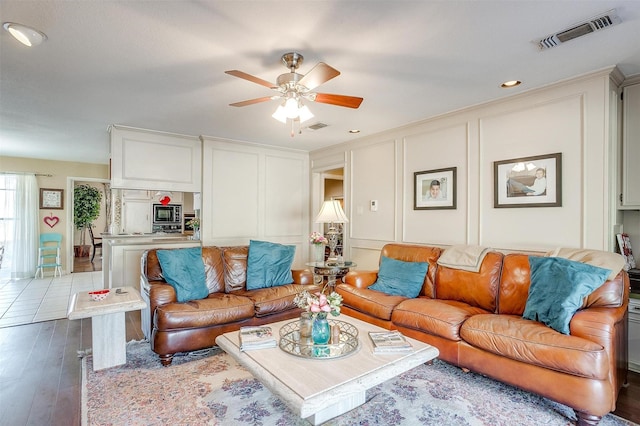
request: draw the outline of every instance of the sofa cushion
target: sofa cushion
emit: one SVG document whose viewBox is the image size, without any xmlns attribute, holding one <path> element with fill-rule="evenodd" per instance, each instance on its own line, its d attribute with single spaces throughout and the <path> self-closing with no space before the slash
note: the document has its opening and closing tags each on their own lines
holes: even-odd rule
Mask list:
<svg viewBox="0 0 640 426">
<path fill-rule="evenodd" d="M 247 268 L 248 246 L 230 246 L 228 247 L 223 247 L 224 282 L 225 286 L 225 292 L 229 293 L 235 291 L 246 289 L 246 278 Z"/>
<path fill-rule="evenodd" d="M 311 285 L 287 284 L 284 285 L 266 288 L 236 292 L 234 294 L 240 295 L 248 298 L 253 302 L 255 311 L 255 317 L 261 317 L 298 308 L 294 303 L 294 299 L 296 295 L 304 290 L 314 293 L 321 290 L 321 286 Z"/>
<path fill-rule="evenodd" d="M 582 307 L 585 298 L 592 292 L 606 281 L 611 271 L 584 263 L 556 257 L 537 257 L 531 256 L 529 260 L 531 267 L 531 282 L 523 316 L 524 318 L 540 322 L 564 334 L 570 334 L 569 324 L 576 311 Z"/>
<path fill-rule="evenodd" d="M 487 311 L 461 302 L 449 300 L 439 300 L 420 297 L 415 299 L 408 299 L 400 303 L 393 311 L 391 318 L 394 325 L 412 329 L 420 330 L 427 333 L 455 341 L 461 340 L 459 332 L 461 326 L 466 320 L 474 315 L 486 314 Z"/>
<path fill-rule="evenodd" d="M 200 328 L 226 324 L 253 318 L 254 314 L 254 306 L 251 300 L 243 296 L 221 293 L 215 293 L 204 299 L 191 301 L 186 303 L 171 303 L 157 306 L 154 317 L 154 328 L 160 331 Z"/>
<path fill-rule="evenodd" d="M 437 268 L 435 266 L 439 257 L 443 251 L 440 248 L 421 245 L 416 245 L 389 243 L 384 246 L 380 254 L 386 257 L 407 262 L 427 262 L 434 267 L 429 268 L 424 281 L 423 287 L 420 294 L 427 297 L 435 297 L 435 292 L 434 285 Z"/>
<path fill-rule="evenodd" d="M 291 246 L 268 242 L 251 240 L 250 243 L 247 264 L 247 281 L 246 286 L 247 290 L 251 290 L 289 284 L 293 282 L 291 268 L 295 254 L 295 246 Z"/>
<path fill-rule="evenodd" d="M 562 334 L 537 322 L 530 321 L 516 315 L 500 315 L 490 314 L 472 316 L 462 325 L 460 334 L 464 341 L 477 348 L 518 361 L 543 367 L 569 374 L 606 381 L 609 372 L 607 352 L 601 345 L 583 338 Z"/>
<path fill-rule="evenodd" d="M 360 288 L 345 284 L 339 284 L 336 288 L 337 293 L 343 297 L 342 305 L 349 307 L 357 311 L 365 313 L 376 318 L 388 321 L 391 320 L 392 311 L 397 305 L 407 298 L 403 296 L 391 295 L 377 291 L 370 290 L 367 288 Z"/>
<path fill-rule="evenodd" d="M 438 265 L 436 273 L 436 279 L 435 294 L 434 298 L 460 301 L 472 306 L 478 307 L 488 311 L 495 312 L 499 290 L 499 286 L 502 267 L 503 254 L 498 252 L 487 252 L 482 262 L 479 272 L 471 272 Z"/>
<path fill-rule="evenodd" d="M 382 256 L 378 273 L 378 277 L 375 283 L 367 288 L 378 291 L 391 295 L 397 295 L 409 298 L 414 298 L 418 296 L 424 282 L 429 266 L 428 262 L 407 262 Z"/>
<path fill-rule="evenodd" d="M 176 292 L 177 301 L 182 302 L 204 298 L 208 296 L 209 292 L 205 280 L 205 268 L 202 259 L 202 251 L 201 247 L 195 247 L 191 248 L 187 248 L 168 250 L 157 250 L 157 256 L 161 266 L 164 278 L 169 284 L 175 288 Z"/>
</svg>

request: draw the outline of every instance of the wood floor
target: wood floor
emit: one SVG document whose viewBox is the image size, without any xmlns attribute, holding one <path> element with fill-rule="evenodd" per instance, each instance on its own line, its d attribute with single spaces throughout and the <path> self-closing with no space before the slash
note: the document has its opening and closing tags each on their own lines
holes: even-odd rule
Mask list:
<svg viewBox="0 0 640 426">
<path fill-rule="evenodd" d="M 74 321 L 64 319 L 4 328 L 0 329 L 0 425 L 5 426 L 31 425 L 36 426 L 50 425 L 73 426 L 81 424 L 81 360 L 78 356 L 77 351 L 91 348 L 91 318 Z M 127 341 L 143 339 L 140 323 L 140 311 L 126 312 Z"/>
</svg>

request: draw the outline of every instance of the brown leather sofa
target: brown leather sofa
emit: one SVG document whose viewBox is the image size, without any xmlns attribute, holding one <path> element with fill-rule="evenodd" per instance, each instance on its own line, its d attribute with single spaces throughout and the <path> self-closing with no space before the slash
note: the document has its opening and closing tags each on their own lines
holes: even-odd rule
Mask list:
<svg viewBox="0 0 640 426">
<path fill-rule="evenodd" d="M 397 329 L 406 335 L 438 347 L 442 360 L 548 398 L 574 408 L 579 425 L 596 425 L 604 415 L 615 409 L 618 392 L 627 377 L 627 309 L 629 298 L 629 281 L 627 273 L 623 271 L 593 292 L 583 303 L 583 308 L 574 315 L 570 324 L 570 336 L 560 333 L 538 322 L 521 318 L 528 298 L 530 269 L 527 254 L 504 254 L 492 251 L 485 255 L 478 273 L 436 265 L 442 250 L 436 247 L 396 244 L 387 244 L 380 255 L 399 260 L 429 262 L 430 266 L 419 297 L 411 299 L 386 294 L 366 288 L 376 281 L 377 271 L 351 271 L 344 279 L 345 283 L 337 286 L 337 290 L 343 297 L 343 313 L 389 329 Z"/>
<path fill-rule="evenodd" d="M 161 267 L 155 249 L 147 250 L 141 258 L 141 293 L 149 308 L 142 312 L 142 324 L 145 335 L 150 341 L 152 350 L 159 355 L 162 365 L 169 366 L 175 353 L 197 350 L 213 346 L 218 335 L 231 331 L 238 330 L 241 326 L 258 325 L 298 317 L 302 311 L 293 304 L 294 296 L 303 290 L 315 291 L 320 288 L 313 284 L 313 274 L 307 270 L 292 270 L 294 282 L 282 286 L 251 290 L 246 290 L 246 279 L 248 246 L 230 247 L 219 247 L 211 246 L 202 248 L 202 253 L 209 296 L 204 299 L 178 303 L 174 288 L 164 280 Z"/>
</svg>

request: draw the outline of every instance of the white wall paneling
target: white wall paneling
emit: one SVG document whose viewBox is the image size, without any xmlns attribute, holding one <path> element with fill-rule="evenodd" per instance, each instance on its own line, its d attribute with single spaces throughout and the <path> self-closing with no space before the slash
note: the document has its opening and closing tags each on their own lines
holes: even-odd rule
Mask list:
<svg viewBox="0 0 640 426">
<path fill-rule="evenodd" d="M 435 130 L 431 132 L 408 136 L 404 140 L 404 177 L 403 203 L 404 219 L 403 242 L 430 244 L 436 242 L 443 244 L 458 244 L 465 241 L 468 229 L 467 218 L 467 179 L 468 137 L 466 123 L 461 123 L 454 126 Z M 457 195 L 457 208 L 444 210 L 414 210 L 414 172 L 426 171 L 445 168 L 456 167 Z"/>
<path fill-rule="evenodd" d="M 308 198 L 308 183 L 304 188 L 300 183 L 308 181 L 308 160 L 301 158 L 293 158 L 275 155 L 265 155 L 265 180 L 265 236 L 278 238 L 285 237 L 299 237 L 301 230 L 307 227 L 307 219 L 301 206 L 306 205 Z"/>
<path fill-rule="evenodd" d="M 351 151 L 351 181 L 352 189 L 351 193 L 352 219 L 350 224 L 351 230 L 351 238 L 356 239 L 383 240 L 395 240 L 396 210 L 396 202 L 398 198 L 396 182 L 396 147 L 394 139 L 357 148 Z M 370 200 L 378 200 L 378 206 L 377 211 L 370 211 Z"/>
<path fill-rule="evenodd" d="M 277 242 L 297 246 L 294 267 L 302 268 L 308 256 L 308 243 L 307 238 L 309 219 L 309 154 L 291 150 L 269 148 L 262 146 L 206 137 L 202 137 L 203 145 L 203 177 L 201 238 L 204 245 L 236 245 L 248 244 L 250 239 Z"/>
<path fill-rule="evenodd" d="M 386 242 L 404 242 L 446 246 L 454 244 L 480 244 L 503 250 L 543 251 L 560 246 L 611 250 L 611 233 L 616 220 L 613 204 L 616 173 L 617 155 L 615 136 L 615 110 L 612 106 L 617 87 L 611 76 L 615 70 L 608 69 L 546 87 L 430 119 L 311 153 L 311 162 L 347 153 L 351 167 L 345 170 L 352 201 L 351 224 L 352 259 L 362 258 L 362 266 L 371 262 L 370 252 L 380 249 Z M 494 208 L 493 162 L 497 161 L 562 152 L 563 207 Z M 457 210 L 413 211 L 413 172 L 457 166 Z M 379 212 L 373 213 L 368 209 L 370 199 L 379 200 Z"/>
<path fill-rule="evenodd" d="M 575 220 L 581 216 L 584 187 L 583 161 L 582 157 L 583 139 L 582 125 L 583 119 L 582 96 L 578 95 L 516 111 L 509 111 L 480 119 L 480 150 L 486 164 L 480 177 L 480 192 L 482 203 L 481 230 L 500 230 L 500 232 L 481 232 L 481 244 L 493 247 L 523 249 L 543 249 L 550 246 L 582 247 L 582 220 Z M 493 162 L 498 161 L 551 153 L 562 152 L 562 207 L 494 208 L 494 187 Z"/>
<path fill-rule="evenodd" d="M 113 188 L 143 189 L 192 192 L 201 192 L 201 143 L 198 137 L 182 135 L 118 126 L 111 126 L 111 183 Z"/>
</svg>

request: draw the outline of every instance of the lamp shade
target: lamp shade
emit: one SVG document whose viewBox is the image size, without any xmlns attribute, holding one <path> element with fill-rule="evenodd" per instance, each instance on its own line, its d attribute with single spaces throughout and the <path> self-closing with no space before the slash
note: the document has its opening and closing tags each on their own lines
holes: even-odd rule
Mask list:
<svg viewBox="0 0 640 426">
<path fill-rule="evenodd" d="M 338 200 L 331 200 L 329 201 L 324 201 L 320 211 L 316 217 L 315 223 L 348 223 L 349 221 L 342 208 Z"/>
</svg>

